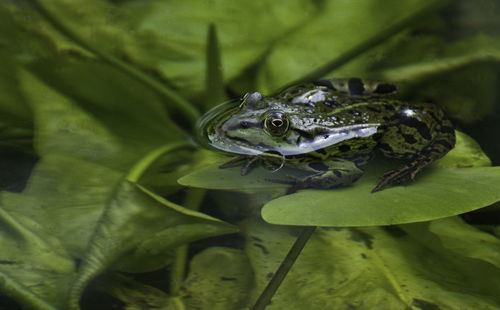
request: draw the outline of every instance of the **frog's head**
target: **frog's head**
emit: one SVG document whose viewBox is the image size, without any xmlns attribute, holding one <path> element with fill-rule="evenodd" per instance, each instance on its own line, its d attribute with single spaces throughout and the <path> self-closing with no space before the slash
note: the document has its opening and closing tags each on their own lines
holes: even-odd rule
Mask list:
<svg viewBox="0 0 500 310">
<path fill-rule="evenodd" d="M 200 133 L 205 137 L 205 141 L 210 146 L 226 152 L 249 155 L 256 155 L 268 152 L 278 153 L 282 153 L 286 147 L 286 137 L 289 133 L 290 123 L 287 113 L 284 112 L 283 106 L 279 100 L 269 97 L 265 97 L 259 92 L 248 93 L 241 99 L 224 103 L 210 110 L 201 120 L 199 124 Z"/>
</svg>

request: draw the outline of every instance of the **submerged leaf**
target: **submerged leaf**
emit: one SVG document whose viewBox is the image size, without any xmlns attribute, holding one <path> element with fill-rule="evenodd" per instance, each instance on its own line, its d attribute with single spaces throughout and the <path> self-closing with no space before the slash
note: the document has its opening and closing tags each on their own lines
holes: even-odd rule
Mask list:
<svg viewBox="0 0 500 310">
<path fill-rule="evenodd" d="M 424 305 L 433 309 L 497 309 L 500 305 L 500 270 L 490 264 L 452 253 L 444 253 L 440 250 L 429 248 L 415 237 L 393 230 L 374 227 L 358 229 L 319 229 L 309 241 L 287 277 L 266 309 L 368 309 L 403 309 L 418 308 Z M 253 292 L 253 298 L 261 291 L 267 283 L 271 274 L 275 271 L 293 241 L 297 229 L 252 223 L 248 227 L 248 236 L 246 249 L 256 276 L 256 286 Z"/>
<path fill-rule="evenodd" d="M 235 249 L 218 247 L 211 247 L 196 255 L 190 262 L 189 274 L 183 286 L 184 303 L 188 309 L 211 309 L 215 310 L 240 309 L 244 304 L 253 285 L 253 276 L 248 259 L 243 251 Z"/>
<path fill-rule="evenodd" d="M 171 250 L 177 246 L 199 239 L 237 231 L 235 227 L 200 213 L 181 207 L 159 197 L 141 187 L 124 180 L 117 188 L 115 193 L 101 217 L 86 252 L 76 280 L 73 284 L 70 303 L 72 309 L 77 309 L 78 301 L 84 288 L 90 280 L 107 269 L 112 268 L 132 272 L 143 272 L 155 270 L 165 265 Z"/>
<path fill-rule="evenodd" d="M 19 212 L 14 211 L 8 212 L 0 208 L 0 290 L 9 297 L 13 298 L 25 307 L 30 309 L 51 310 L 65 308 L 69 285 L 75 276 L 75 261 L 66 253 L 64 248 L 57 239 L 40 229 L 40 224 Z"/>
</svg>

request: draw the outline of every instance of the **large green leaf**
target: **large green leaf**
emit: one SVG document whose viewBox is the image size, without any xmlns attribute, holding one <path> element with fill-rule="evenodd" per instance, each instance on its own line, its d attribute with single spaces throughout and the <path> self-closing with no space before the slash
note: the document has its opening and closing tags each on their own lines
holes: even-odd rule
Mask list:
<svg viewBox="0 0 500 310">
<path fill-rule="evenodd" d="M 408 185 L 392 187 L 373 194 L 369 191 L 376 185 L 379 174 L 368 173 L 363 179 L 353 186 L 336 190 L 327 191 L 317 190 L 307 190 L 275 199 L 265 205 L 262 210 L 262 217 L 269 223 L 291 225 L 344 226 L 388 225 L 424 221 L 460 214 L 490 205 L 500 200 L 500 167 L 458 168 L 441 168 L 435 167 L 423 172 L 414 183 Z"/>
<path fill-rule="evenodd" d="M 70 307 L 78 310 L 78 302 L 85 287 L 91 279 L 108 268 L 112 267 L 134 272 L 144 272 L 158 269 L 166 264 L 169 252 L 175 247 L 185 243 L 206 237 L 238 231 L 235 227 L 200 213 L 181 207 L 158 196 L 141 187 L 124 180 L 118 187 L 116 191 L 100 219 L 83 260 L 76 280 L 73 284 L 70 300 Z"/>
<path fill-rule="evenodd" d="M 248 66 L 256 62 L 274 42 L 296 28 L 310 21 L 308 14 L 315 15 L 322 6 L 312 2 L 300 0 L 287 1 L 286 4 L 274 1 L 248 1 L 230 2 L 217 0 L 206 3 L 193 0 L 160 1 L 156 0 L 146 1 L 105 2 L 92 0 L 93 1 L 74 1 L 42 2 L 55 18 L 92 46 L 98 47 L 107 53 L 118 56 L 126 55 L 131 61 L 141 67 L 153 70 L 181 90 L 182 94 L 190 98 L 201 95 L 205 85 L 205 50 L 207 30 L 210 23 L 216 24 L 218 30 L 225 77 L 229 79 L 239 74 Z M 49 27 L 41 27 L 43 33 L 57 46 L 62 49 L 77 50 L 80 54 L 82 50 L 62 39 Z"/>
<path fill-rule="evenodd" d="M 340 57 L 345 53 L 388 28 L 424 8 L 433 6 L 437 1 L 432 0 L 420 1 L 402 1 L 390 0 L 381 5 L 379 1 L 362 1 L 354 3 L 342 1 L 327 1 L 321 2 L 322 6 L 320 13 L 315 16 L 306 25 L 277 43 L 266 59 L 266 64 L 259 73 L 259 89 L 267 93 L 274 91 L 291 82 L 290 77 L 294 80 L 323 65 L 330 60 Z M 363 62 L 354 67 L 350 66 L 347 70 L 343 68 L 335 72 L 337 77 L 363 75 L 367 70 L 367 65 L 373 63 L 373 59 L 369 59 L 368 62 Z"/>
<path fill-rule="evenodd" d="M 458 252 L 449 252 L 438 242 L 430 244 L 418 235 L 409 235 L 396 228 L 388 230 L 378 227 L 357 229 L 318 229 L 305 247 L 289 274 L 266 309 L 389 309 L 498 309 L 500 305 L 500 269 L 490 263 L 479 253 L 473 258 Z M 253 222 L 247 226 L 247 241 L 246 250 L 255 274 L 255 286 L 249 305 L 269 281 L 269 277 L 277 268 L 295 238 L 296 229 Z M 457 240 L 465 242 L 473 242 L 474 238 L 470 239 L 460 229 L 456 229 Z"/>
<path fill-rule="evenodd" d="M 44 232 L 36 220 L 15 211 L 8 212 L 0 207 L 0 291 L 8 296 L 15 299 L 27 309 L 35 309 L 52 310 L 65 308 L 69 285 L 75 276 L 75 261 L 71 258 L 57 239 Z"/>
</svg>

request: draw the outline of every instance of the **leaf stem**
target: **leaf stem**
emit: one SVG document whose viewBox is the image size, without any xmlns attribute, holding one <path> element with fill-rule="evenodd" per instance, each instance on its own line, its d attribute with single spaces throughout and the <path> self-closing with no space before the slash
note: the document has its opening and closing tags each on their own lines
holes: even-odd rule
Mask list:
<svg viewBox="0 0 500 310">
<path fill-rule="evenodd" d="M 151 164 L 164 154 L 173 151 L 177 149 L 186 148 L 195 148 L 195 146 L 187 142 L 181 141 L 183 142 L 177 142 L 168 144 L 155 149 L 142 158 L 131 168 L 126 177 L 126 180 L 133 183 L 137 183 L 140 178 Z"/>
<path fill-rule="evenodd" d="M 263 310 L 270 303 L 272 298 L 286 276 L 290 270 L 307 242 L 312 235 L 316 228 L 316 226 L 308 226 L 303 228 L 287 255 L 260 296 L 259 297 L 254 305 L 250 310 Z"/>
<path fill-rule="evenodd" d="M 433 2 L 431 4 L 385 29 L 379 32 L 370 38 L 353 47 L 349 50 L 332 60 L 302 77 L 288 84 L 288 86 L 316 80 L 321 78 L 355 58 L 366 51 L 382 43 L 410 25 L 421 20 L 427 15 L 444 7 L 449 4 L 452 0 L 438 0 Z"/>
<path fill-rule="evenodd" d="M 164 84 L 116 57 L 102 50 L 84 39 L 65 25 L 44 6 L 41 1 L 35 0 L 29 0 L 38 11 L 52 26 L 69 39 L 91 52 L 106 62 L 117 68 L 124 73 L 134 78 L 152 89 L 161 95 L 176 107 L 180 111 L 184 114 L 193 126 L 200 116 L 200 115 L 196 108 L 190 103 L 175 91 L 171 89 Z"/>
</svg>

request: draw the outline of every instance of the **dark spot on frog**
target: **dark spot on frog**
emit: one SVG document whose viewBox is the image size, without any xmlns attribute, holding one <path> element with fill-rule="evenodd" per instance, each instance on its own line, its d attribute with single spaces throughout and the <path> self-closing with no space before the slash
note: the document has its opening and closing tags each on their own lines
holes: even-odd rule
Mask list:
<svg viewBox="0 0 500 310">
<path fill-rule="evenodd" d="M 317 150 L 316 151 L 316 152 L 321 154 L 326 155 L 327 154 L 325 149 L 319 149 Z"/>
<path fill-rule="evenodd" d="M 427 111 L 427 114 L 431 116 L 434 120 L 435 121 L 438 123 L 439 123 L 442 121 L 438 118 L 437 118 L 435 114 L 431 111 Z"/>
<path fill-rule="evenodd" d="M 397 87 L 393 84 L 387 83 L 381 83 L 380 85 L 379 83 L 373 92 L 373 93 L 378 94 L 389 94 L 393 93 L 397 91 Z"/>
<path fill-rule="evenodd" d="M 365 89 L 362 80 L 358 78 L 350 78 L 348 81 L 348 85 L 349 93 L 352 95 L 362 95 Z"/>
<path fill-rule="evenodd" d="M 341 171 L 337 170 L 338 169 L 333 169 L 332 171 L 337 177 L 341 177 L 342 175 Z"/>
<path fill-rule="evenodd" d="M 227 128 L 228 131 L 236 131 L 240 129 L 257 128 L 262 128 L 262 123 L 260 122 L 253 122 L 243 121 Z"/>
<path fill-rule="evenodd" d="M 455 129 L 449 126 L 442 126 L 440 129 L 441 132 L 449 134 L 454 134 L 455 131 L 453 130 Z"/>
<path fill-rule="evenodd" d="M 375 107 L 370 106 L 366 106 L 366 109 L 372 112 L 376 113 L 380 113 L 381 111 L 381 110 Z"/>
<path fill-rule="evenodd" d="M 391 146 L 389 144 L 385 143 L 380 143 L 378 147 L 383 150 L 389 152 L 393 152 L 393 150 Z"/>
<path fill-rule="evenodd" d="M 351 150 L 350 146 L 345 144 L 341 145 L 337 148 L 342 152 L 347 152 Z"/>
<path fill-rule="evenodd" d="M 387 110 L 395 111 L 395 107 L 391 104 L 387 104 L 383 106 L 385 107 L 384 108 Z"/>
<path fill-rule="evenodd" d="M 330 80 L 319 80 L 315 82 L 313 82 L 314 85 L 319 86 L 324 86 L 330 89 L 335 90 L 337 89 L 335 88 Z"/>
<path fill-rule="evenodd" d="M 357 150 L 364 150 L 368 148 L 368 145 L 364 144 L 363 144 L 357 148 L 359 149 Z"/>
<path fill-rule="evenodd" d="M 234 277 L 220 277 L 220 280 L 225 281 L 235 281 L 238 279 Z"/>
<path fill-rule="evenodd" d="M 403 137 L 405 141 L 406 142 L 410 144 L 413 144 L 417 142 L 417 141 L 413 135 L 405 134 L 403 134 Z"/>
<path fill-rule="evenodd" d="M 423 138 L 427 140 L 431 140 L 431 134 L 429 128 L 425 123 L 413 118 L 402 117 L 399 123 L 412 128 L 415 128 Z"/>
<path fill-rule="evenodd" d="M 438 140 L 433 143 L 438 144 L 439 144 L 444 146 L 445 148 L 450 149 L 452 148 L 452 146 L 448 141 L 444 140 Z"/>
<path fill-rule="evenodd" d="M 322 162 L 312 162 L 314 163 L 310 163 L 309 166 L 310 167 L 315 170 L 320 171 L 327 171 L 329 167 Z"/>
</svg>

